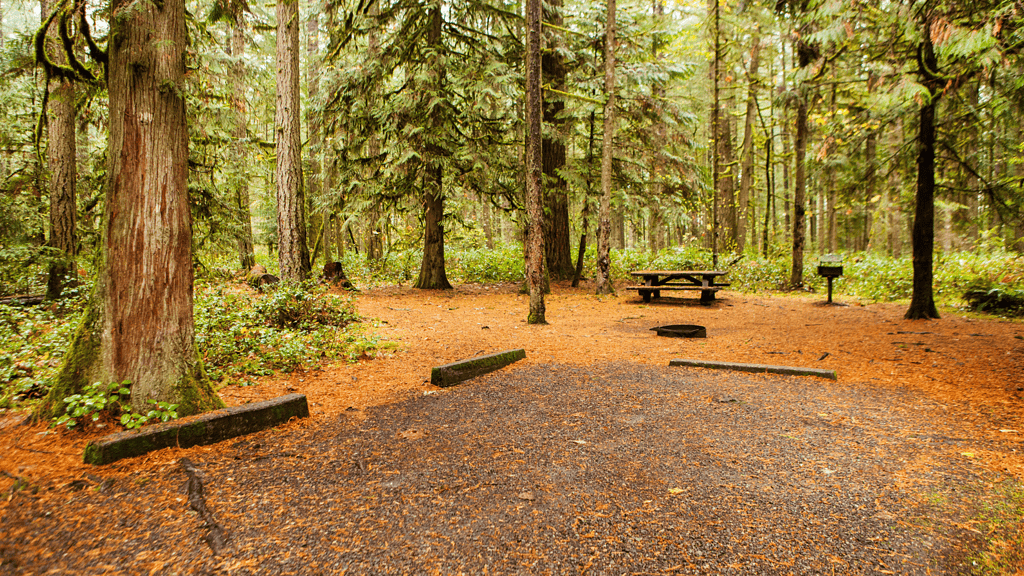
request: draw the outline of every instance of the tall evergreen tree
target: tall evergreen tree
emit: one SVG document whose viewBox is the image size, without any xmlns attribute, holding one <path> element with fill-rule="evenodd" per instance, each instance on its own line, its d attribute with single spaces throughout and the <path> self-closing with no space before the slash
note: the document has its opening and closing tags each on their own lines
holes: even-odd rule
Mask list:
<svg viewBox="0 0 1024 576">
<path fill-rule="evenodd" d="M 191 414 L 222 404 L 213 391 L 198 359 L 194 339 L 192 234 L 190 205 L 186 184 L 188 169 L 188 142 L 184 97 L 186 36 L 184 0 L 166 0 L 161 4 L 139 5 L 128 0 L 112 0 L 110 7 L 110 34 L 107 79 L 109 99 L 109 147 L 101 264 L 94 295 L 60 372 L 40 412 L 50 416 L 64 409 L 63 399 L 93 382 L 130 382 L 132 409 L 143 413 L 150 400 L 178 403 L 180 414 Z"/>
<path fill-rule="evenodd" d="M 49 246 L 59 251 L 63 257 L 49 266 L 46 298 L 51 299 L 59 298 L 65 283 L 77 277 L 74 259 L 77 241 L 76 226 L 77 215 L 76 196 L 76 174 L 75 86 L 72 76 L 55 74 L 46 85 L 48 108 L 45 112 L 47 119 L 47 164 L 44 173 L 44 182 L 49 194 Z M 47 29 L 45 49 L 48 57 L 58 66 L 68 66 L 67 58 L 62 47 L 58 26 L 55 22 Z M 66 23 L 70 16 L 61 4 L 53 0 L 43 0 L 41 4 L 42 20 L 46 21 L 55 10 L 60 12 L 59 19 Z"/>
<path fill-rule="evenodd" d="M 525 94 L 526 132 L 525 144 L 526 198 L 528 218 L 526 272 L 529 295 L 529 305 L 528 324 L 546 324 L 544 296 L 544 243 L 542 202 L 544 194 L 543 177 L 544 162 L 542 148 L 542 120 L 544 112 L 541 91 L 541 38 L 542 0 L 528 0 L 526 4 L 526 51 L 525 55 L 526 89 Z"/>
<path fill-rule="evenodd" d="M 605 93 L 603 141 L 602 147 L 601 180 L 602 195 L 600 202 L 597 273 L 596 294 L 609 294 L 614 292 L 611 276 L 610 231 L 611 225 L 612 166 L 614 151 L 614 142 L 616 130 L 615 115 L 616 95 L 615 72 L 616 24 L 616 0 L 607 0 L 607 9 L 605 33 L 604 68 L 604 89 Z"/>
<path fill-rule="evenodd" d="M 276 45 L 276 112 L 275 116 L 276 160 L 275 180 L 276 184 L 279 265 L 281 277 L 288 280 L 303 281 L 308 277 L 311 267 L 306 235 L 305 203 L 301 156 L 301 149 L 299 39 L 299 21 L 298 0 L 277 0 L 276 7 L 277 28 Z"/>
</svg>

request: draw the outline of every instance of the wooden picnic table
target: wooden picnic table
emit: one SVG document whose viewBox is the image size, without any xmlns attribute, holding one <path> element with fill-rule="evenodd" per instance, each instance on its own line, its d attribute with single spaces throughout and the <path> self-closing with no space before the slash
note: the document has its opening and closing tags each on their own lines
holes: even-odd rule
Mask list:
<svg viewBox="0 0 1024 576">
<path fill-rule="evenodd" d="M 643 285 L 627 286 L 627 290 L 637 290 L 645 303 L 649 303 L 652 298 L 660 298 L 662 290 L 701 290 L 700 303 L 709 303 L 715 299 L 715 293 L 723 287 L 728 287 L 729 283 L 716 282 L 717 278 L 726 274 L 725 271 L 691 270 L 641 270 L 630 272 L 630 275 L 643 282 Z"/>
</svg>

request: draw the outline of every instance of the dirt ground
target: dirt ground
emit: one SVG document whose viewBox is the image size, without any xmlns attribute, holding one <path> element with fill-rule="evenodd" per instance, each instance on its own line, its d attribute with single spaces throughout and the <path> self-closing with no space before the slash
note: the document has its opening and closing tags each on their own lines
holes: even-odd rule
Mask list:
<svg viewBox="0 0 1024 576">
<path fill-rule="evenodd" d="M 341 418 L 359 420 L 437 390 L 429 384 L 430 367 L 470 357 L 516 348 L 525 348 L 527 359 L 502 372 L 627 363 L 662 368 L 672 359 L 687 358 L 834 369 L 839 383 L 808 379 L 822 387 L 838 386 L 897 399 L 908 398 L 928 414 L 929 436 L 958 440 L 940 443 L 903 464 L 900 476 L 908 485 L 922 482 L 928 468 L 967 459 L 970 468 L 996 478 L 1011 477 L 1024 482 L 1024 325 L 1016 322 L 971 318 L 947 311 L 939 321 L 905 321 L 903 306 L 845 301 L 839 306 L 825 306 L 821 295 L 752 295 L 723 291 L 712 306 L 701 306 L 695 298 L 663 298 L 647 305 L 634 293 L 597 297 L 588 286 L 577 290 L 558 284 L 546 301 L 548 326 L 526 325 L 527 299 L 512 285 L 466 286 L 443 292 L 425 292 L 398 286 L 363 291 L 357 301 L 367 329 L 397 343 L 397 347 L 372 359 L 264 378 L 258 386 L 224 388 L 220 394 L 230 406 L 298 392 L 308 395 L 312 419 L 279 428 L 278 437 L 306 437 L 321 426 Z M 31 505 L 37 512 L 57 510 L 84 486 L 103 492 L 106 485 L 171 484 L 181 481 L 180 457 L 203 462 L 227 451 L 225 444 L 181 450 L 163 450 L 103 467 L 90 467 L 80 463 L 84 445 L 104 431 L 47 434 L 45 426 L 23 424 L 23 415 L 0 416 L 0 492 L 8 494 L 0 512 L 9 519 L 23 518 L 12 507 Z M 153 490 L 146 514 L 165 517 L 171 532 L 188 530 L 194 515 L 185 514 L 180 491 Z M 650 328 L 670 324 L 698 324 L 707 327 L 707 339 L 659 339 Z M 155 557 L 136 561 L 129 573 L 159 574 L 172 561 Z M 33 538 L 30 526 L 0 527 L 18 540 L 52 547 L 43 535 Z M 0 545 L 0 568 L 14 556 Z M 28 483 L 29 490 L 11 491 L 16 482 Z M 79 525 L 92 525 L 87 518 L 78 517 Z M 87 516 L 91 508 L 75 508 Z"/>
</svg>

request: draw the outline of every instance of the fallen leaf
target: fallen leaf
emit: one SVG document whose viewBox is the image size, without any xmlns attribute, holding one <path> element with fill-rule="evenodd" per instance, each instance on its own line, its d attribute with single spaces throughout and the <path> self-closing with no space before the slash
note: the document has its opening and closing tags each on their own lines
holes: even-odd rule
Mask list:
<svg viewBox="0 0 1024 576">
<path fill-rule="evenodd" d="M 683 489 L 679 488 L 671 488 L 668 490 L 669 494 L 674 494 L 672 495 L 683 493 L 684 491 Z"/>
</svg>

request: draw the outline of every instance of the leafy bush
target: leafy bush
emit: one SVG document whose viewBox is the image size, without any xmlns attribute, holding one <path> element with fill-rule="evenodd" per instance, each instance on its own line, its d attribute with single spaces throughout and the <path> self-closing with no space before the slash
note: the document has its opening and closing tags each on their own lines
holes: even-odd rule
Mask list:
<svg viewBox="0 0 1024 576">
<path fill-rule="evenodd" d="M 327 293 L 326 288 L 309 282 L 300 284 L 288 282 L 282 282 L 272 287 L 267 296 L 255 300 L 253 308 L 257 316 L 264 319 L 266 323 L 274 328 L 300 330 L 306 332 L 314 330 L 321 326 L 343 327 L 358 319 L 351 304 L 351 299 L 347 300 Z"/>
<path fill-rule="evenodd" d="M 195 315 L 197 347 L 210 377 L 215 380 L 244 382 L 244 376 L 267 375 L 276 370 L 290 371 L 299 367 L 318 364 L 323 358 L 343 358 L 352 361 L 381 347 L 375 336 L 364 334 L 360 328 L 351 295 L 340 296 L 328 293 L 326 288 L 313 285 L 282 283 L 266 294 L 256 294 L 237 285 L 214 284 L 197 286 Z"/>
<path fill-rule="evenodd" d="M 1024 316 L 1024 290 L 1018 289 L 1011 286 L 996 284 L 986 279 L 978 279 L 968 286 L 963 295 L 964 300 L 968 303 L 968 309 L 975 311 L 1010 316 Z"/>
</svg>

